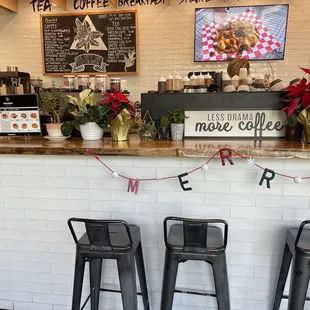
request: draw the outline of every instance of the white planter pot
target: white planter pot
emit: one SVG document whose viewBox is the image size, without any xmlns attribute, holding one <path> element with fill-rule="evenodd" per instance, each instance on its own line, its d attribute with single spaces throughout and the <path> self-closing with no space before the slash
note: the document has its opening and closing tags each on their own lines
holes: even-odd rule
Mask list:
<svg viewBox="0 0 310 310">
<path fill-rule="evenodd" d="M 83 139 L 89 141 L 98 140 L 102 139 L 104 130 L 97 125 L 98 124 L 94 122 L 90 122 L 82 125 L 80 125 L 80 131 Z"/>
<path fill-rule="evenodd" d="M 172 140 L 178 141 L 183 139 L 184 128 L 184 124 L 171 124 L 171 132 Z"/>
<path fill-rule="evenodd" d="M 46 128 L 49 136 L 52 137 L 63 137 L 63 135 L 61 131 L 61 127 L 62 123 L 48 123 L 47 125 L 46 123 Z"/>
</svg>

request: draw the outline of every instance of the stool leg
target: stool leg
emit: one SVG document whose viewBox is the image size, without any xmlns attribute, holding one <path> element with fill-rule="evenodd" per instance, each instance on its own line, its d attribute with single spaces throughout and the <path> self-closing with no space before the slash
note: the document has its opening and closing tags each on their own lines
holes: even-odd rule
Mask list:
<svg viewBox="0 0 310 310">
<path fill-rule="evenodd" d="M 117 259 L 117 264 L 119 276 L 123 306 L 124 310 L 138 310 L 137 297 L 136 279 L 135 266 L 134 256 L 130 253 L 128 254 L 119 255 Z"/>
<path fill-rule="evenodd" d="M 173 301 L 176 281 L 177 277 L 178 266 L 179 262 L 177 258 L 173 256 L 171 252 L 167 249 L 166 250 L 165 259 L 165 263 L 163 277 L 162 293 L 161 300 L 161 305 L 160 309 L 163 310 L 171 310 L 173 305 Z"/>
<path fill-rule="evenodd" d="M 273 308 L 273 310 L 279 310 L 284 290 L 289 270 L 292 258 L 292 254 L 286 242 L 286 244 L 284 250 L 281 266 L 276 290 L 274 303 Z"/>
<path fill-rule="evenodd" d="M 91 298 L 91 310 L 98 310 L 99 308 L 100 285 L 101 280 L 102 264 L 102 259 L 94 259 L 89 262 L 90 286 Z"/>
<path fill-rule="evenodd" d="M 216 292 L 217 298 L 218 309 L 221 310 L 230 310 L 230 298 L 229 291 L 228 278 L 227 269 L 226 258 L 225 254 L 217 256 L 216 256 L 212 262 L 213 272 Z"/>
<path fill-rule="evenodd" d="M 141 289 L 144 307 L 144 310 L 149 310 L 149 301 L 147 285 L 146 278 L 144 261 L 143 256 L 143 254 L 141 242 L 140 241 L 137 247 L 135 255 L 137 268 L 138 272 L 140 285 Z"/>
<path fill-rule="evenodd" d="M 84 274 L 85 262 L 84 258 L 77 251 L 76 256 L 75 266 L 74 281 L 73 289 L 72 306 L 71 310 L 80 310 L 82 293 L 83 283 Z"/>
<path fill-rule="evenodd" d="M 309 265 L 310 261 L 309 257 L 305 257 L 301 255 L 297 252 L 295 252 L 292 265 L 291 280 L 289 294 L 288 306 L 288 310 L 303 310 L 304 308 L 307 292 L 309 281 L 310 276 L 310 272 Z"/>
</svg>

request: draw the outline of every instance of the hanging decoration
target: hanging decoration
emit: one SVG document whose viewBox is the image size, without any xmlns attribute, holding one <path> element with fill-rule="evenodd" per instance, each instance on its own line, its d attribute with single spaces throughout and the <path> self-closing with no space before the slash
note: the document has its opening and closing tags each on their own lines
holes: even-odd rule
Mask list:
<svg viewBox="0 0 310 310">
<path fill-rule="evenodd" d="M 225 159 L 227 159 L 230 164 L 233 165 L 234 165 L 233 161 L 231 160 L 232 154 L 232 150 L 228 148 L 221 148 L 220 150 L 220 154 L 222 165 L 223 166 L 225 166 Z"/>
<path fill-rule="evenodd" d="M 131 192 L 137 194 L 139 190 L 139 186 L 141 182 L 157 181 L 162 181 L 172 179 L 178 180 L 183 191 L 189 191 L 193 190 L 192 187 L 185 187 L 185 185 L 189 184 L 189 181 L 184 178 L 193 173 L 199 171 L 208 172 L 208 164 L 217 157 L 220 157 L 221 163 L 224 167 L 226 159 L 231 165 L 235 165 L 232 160 L 232 156 L 234 155 L 247 161 L 250 166 L 254 166 L 264 171 L 259 183 L 261 187 L 266 180 L 266 185 L 268 189 L 271 189 L 271 181 L 275 179 L 276 176 L 280 176 L 286 178 L 292 179 L 295 184 L 301 184 L 303 180 L 310 179 L 310 175 L 309 177 L 292 176 L 276 172 L 270 169 L 261 166 L 255 163 L 255 159 L 248 157 L 244 156 L 236 151 L 232 149 L 226 148 L 221 148 L 204 164 L 188 172 L 182 173 L 178 175 L 169 176 L 158 178 L 132 178 L 118 173 L 112 169 L 107 165 L 90 149 L 86 151 L 91 155 L 98 161 L 107 169 L 109 170 L 114 178 L 122 178 L 128 180 L 128 185 L 127 192 Z"/>
<path fill-rule="evenodd" d="M 188 176 L 188 173 L 185 173 L 178 175 L 178 178 L 181 186 L 184 192 L 185 191 L 190 191 L 193 189 L 190 187 L 185 187 L 184 185 L 188 184 L 189 182 L 188 180 L 184 180 L 181 178 Z"/>
<path fill-rule="evenodd" d="M 261 187 L 263 183 L 266 180 L 267 189 L 268 187 L 270 190 L 270 181 L 271 181 L 275 178 L 275 174 L 276 175 L 274 171 L 267 168 L 265 168 L 265 169 L 262 176 L 260 181 L 259 184 Z M 270 175 L 271 176 L 267 176 L 268 172 Z"/>
</svg>

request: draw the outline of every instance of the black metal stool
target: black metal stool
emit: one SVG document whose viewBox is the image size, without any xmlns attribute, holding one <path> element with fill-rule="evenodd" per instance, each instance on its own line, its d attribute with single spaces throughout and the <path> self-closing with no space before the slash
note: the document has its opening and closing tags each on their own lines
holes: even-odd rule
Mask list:
<svg viewBox="0 0 310 310">
<path fill-rule="evenodd" d="M 279 276 L 276 291 L 273 310 L 279 310 L 282 298 L 288 299 L 288 310 L 304 310 L 305 301 L 310 299 L 306 297 L 310 276 L 310 230 L 306 229 L 304 231 L 304 226 L 310 223 L 310 219 L 301 223 L 299 229 L 288 229 L 287 231 L 286 242 Z M 283 295 L 284 290 L 292 258 L 293 258 L 289 293 L 288 297 Z"/>
<path fill-rule="evenodd" d="M 90 277 L 90 294 L 82 306 L 81 310 L 85 307 L 89 299 L 91 300 L 91 310 L 98 310 L 100 291 L 117 292 L 122 294 L 123 310 L 138 310 L 137 300 L 137 289 L 136 284 L 135 261 L 136 261 L 140 284 L 142 293 L 138 293 L 143 299 L 144 309 L 149 310 L 149 303 L 143 256 L 141 243 L 140 228 L 135 225 L 128 225 L 126 222 L 118 220 L 95 220 L 76 218 L 72 218 L 67 221 L 76 245 L 76 256 L 72 305 L 72 310 L 80 310 L 85 263 L 89 261 Z M 116 259 L 118 269 L 121 291 L 100 288 L 102 265 L 102 259 Z M 80 222 L 85 224 L 86 231 L 78 241 L 72 222 Z"/>
<path fill-rule="evenodd" d="M 167 217 L 164 221 L 164 235 L 166 247 L 165 264 L 164 268 L 162 294 L 161 301 L 161 310 L 171 310 L 173 303 L 174 293 L 182 293 L 209 296 L 217 297 L 218 310 L 230 310 L 230 302 L 228 280 L 225 251 L 227 243 L 228 231 L 228 225 L 226 221 L 217 219 L 190 219 L 174 217 Z M 178 267 L 179 262 L 185 262 L 188 260 L 193 260 L 204 261 L 212 265 L 213 270 L 216 294 L 203 293 L 180 290 L 175 290 Z M 225 224 L 224 239 L 223 238 L 222 229 L 218 227 L 209 225 L 210 223 L 221 224 Z M 172 224 L 167 234 L 167 225 L 168 221 L 178 221 L 182 224 Z"/>
</svg>

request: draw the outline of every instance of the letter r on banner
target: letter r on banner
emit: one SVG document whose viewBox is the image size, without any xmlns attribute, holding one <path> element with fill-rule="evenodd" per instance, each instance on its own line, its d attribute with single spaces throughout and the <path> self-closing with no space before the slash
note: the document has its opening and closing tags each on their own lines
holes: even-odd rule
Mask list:
<svg viewBox="0 0 310 310">
<path fill-rule="evenodd" d="M 138 194 L 139 186 L 139 184 L 140 180 L 138 179 L 134 179 L 130 178 L 128 181 L 128 187 L 127 192 L 135 192 L 133 193 Z"/>
<path fill-rule="evenodd" d="M 222 164 L 222 166 L 225 166 L 225 159 L 227 159 L 230 164 L 233 165 L 234 165 L 234 164 L 231 158 L 232 156 L 232 150 L 228 148 L 221 148 L 220 151 L 220 156 Z"/>
<path fill-rule="evenodd" d="M 266 168 L 263 173 L 262 177 L 259 183 L 259 184 L 261 187 L 265 179 L 267 181 L 266 184 L 267 184 L 267 188 L 271 189 L 270 188 L 270 181 L 274 179 L 276 174 L 275 173 L 274 171 Z M 267 173 L 270 173 L 271 174 L 268 178 Z"/>
</svg>

